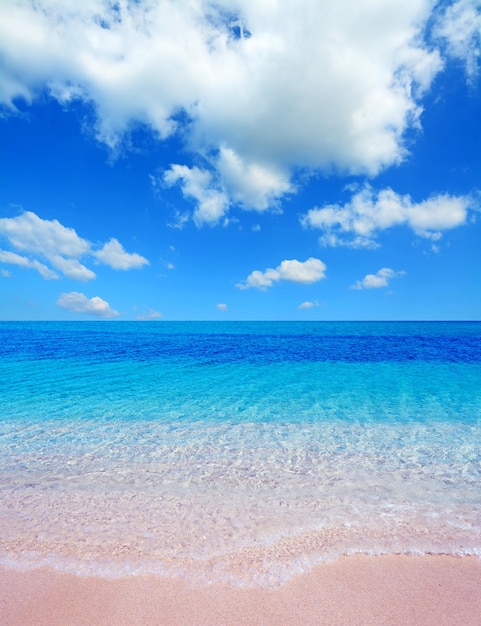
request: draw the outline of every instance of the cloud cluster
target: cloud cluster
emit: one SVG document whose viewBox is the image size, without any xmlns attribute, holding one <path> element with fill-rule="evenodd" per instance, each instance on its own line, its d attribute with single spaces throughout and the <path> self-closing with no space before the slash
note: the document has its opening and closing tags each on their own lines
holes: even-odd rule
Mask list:
<svg viewBox="0 0 481 626">
<path fill-rule="evenodd" d="M 118 316 L 120 314 L 111 308 L 108 302 L 97 296 L 90 298 L 79 292 L 62 293 L 56 303 L 60 307 L 65 309 L 71 312 L 91 315 L 102 318 L 110 319 Z"/>
<path fill-rule="evenodd" d="M 275 269 L 269 268 L 263 272 L 256 270 L 249 275 L 246 280 L 236 285 L 240 289 L 256 288 L 262 290 L 266 290 L 267 288 L 280 281 L 287 281 L 304 284 L 310 284 L 325 278 L 326 265 L 320 260 L 312 257 L 303 262 L 301 262 L 295 259 L 282 261 Z"/>
<path fill-rule="evenodd" d="M 420 202 L 414 202 L 409 195 L 400 195 L 389 188 L 376 192 L 371 186 L 368 185 L 353 195 L 350 201 L 343 205 L 335 204 L 311 209 L 301 217 L 302 226 L 322 230 L 320 243 L 325 246 L 346 246 L 354 248 L 374 248 L 378 246 L 377 235 L 383 230 L 402 225 L 409 227 L 418 235 L 433 240 L 440 239 L 443 231 L 465 224 L 469 207 L 474 205 L 476 201 L 467 196 L 451 196 L 447 194 L 437 195 Z"/>
<path fill-rule="evenodd" d="M 226 213 L 228 206 L 228 197 L 217 185 L 213 185 L 212 175 L 209 171 L 194 167 L 190 168 L 184 165 L 173 164 L 163 175 L 164 183 L 168 186 L 180 184 L 184 197 L 194 199 L 197 205 L 193 218 L 198 225 L 205 223 L 216 223 Z"/>
<path fill-rule="evenodd" d="M 459 0 L 447 6 L 441 18 L 437 21 L 434 31 L 435 35 L 446 43 L 449 54 L 465 63 L 468 79 L 472 80 L 479 72 L 481 57 L 481 0 Z"/>
<path fill-rule="evenodd" d="M 38 260 L 34 259 L 33 260 L 10 251 L 0 250 L 0 263 L 15 265 L 25 268 L 36 270 L 44 279 L 48 280 L 57 279 L 59 278 L 58 274 L 49 268 L 44 264 L 40 263 Z"/>
<path fill-rule="evenodd" d="M 168 0 L 133 2 L 50 0 L 14 0 L 0 4 L 0 51 L 1 67 L 0 102 L 13 111 L 18 97 L 30 102 L 45 90 L 64 105 L 77 99 L 90 104 L 96 116 L 92 128 L 99 140 L 116 149 L 136 123 L 149 126 L 160 140 L 177 133 L 202 167 L 174 163 L 165 174 L 166 184 L 180 184 L 182 191 L 196 203 L 195 222 L 212 224 L 222 219 L 231 204 L 262 211 L 275 205 L 284 194 L 294 192 L 293 175 L 300 169 L 374 175 L 406 158 L 405 133 L 420 126 L 421 98 L 443 66 L 443 53 L 451 52 L 464 59 L 472 73 L 480 43 L 475 24 L 479 24 L 479 0 L 458 0 L 438 15 L 437 39 L 426 42 L 425 33 L 434 8 L 432 0 L 356 0 L 307 0 L 300 11 L 298 0 L 276 2 L 253 0 L 199 0 L 191 3 Z M 467 41 L 460 35 L 469 32 Z"/>
<path fill-rule="evenodd" d="M 216 158 L 210 160 L 213 170 L 177 164 L 173 164 L 161 174 L 161 181 L 169 187 L 179 185 L 184 197 L 193 200 L 196 205 L 193 215 L 194 222 L 199 226 L 205 224 L 215 224 L 227 214 L 232 204 L 237 204 L 248 210 L 264 211 L 275 207 L 278 199 L 287 193 L 295 191 L 285 170 L 271 165 L 253 162 L 247 163 L 231 149 L 221 148 Z M 159 181 L 154 177 L 153 183 L 156 187 Z"/>
<path fill-rule="evenodd" d="M 14 218 L 0 218 L 0 236 L 4 237 L 11 246 L 23 254 L 0 249 L 0 262 L 33 269 L 46 279 L 59 279 L 59 273 L 72 280 L 89 281 L 96 277 L 95 273 L 79 261 L 84 257 L 92 257 L 96 263 L 101 263 L 118 270 L 126 270 L 150 264 L 147 259 L 135 253 L 127 253 L 117 239 L 113 238 L 97 250 L 92 243 L 78 236 L 74 229 L 63 226 L 58 220 L 45 220 L 28 211 Z M 46 261 L 49 266 L 42 262 Z"/>
<path fill-rule="evenodd" d="M 375 274 L 367 274 L 363 279 L 356 282 L 351 288 L 359 290 L 364 289 L 371 289 L 387 287 L 391 279 L 397 277 L 403 276 L 407 273 L 403 271 L 395 271 L 389 268 L 382 268 Z"/>
</svg>

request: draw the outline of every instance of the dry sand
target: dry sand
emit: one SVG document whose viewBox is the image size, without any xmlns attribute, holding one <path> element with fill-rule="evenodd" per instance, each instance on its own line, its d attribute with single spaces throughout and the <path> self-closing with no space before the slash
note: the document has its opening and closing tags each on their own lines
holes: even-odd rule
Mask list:
<svg viewBox="0 0 481 626">
<path fill-rule="evenodd" d="M 5 626 L 125 626 L 177 625 L 200 626 L 259 625 L 302 626 L 318 625 L 381 626 L 481 626 L 481 559 L 467 557 L 461 558 L 438 556 L 382 556 L 378 557 L 354 556 L 320 566 L 310 573 L 293 578 L 289 583 L 277 589 L 242 589 L 216 584 L 200 588 L 193 588 L 183 581 L 149 576 L 110 580 L 92 577 L 78 577 L 45 569 L 23 572 L 0 569 L 0 625 Z"/>
</svg>

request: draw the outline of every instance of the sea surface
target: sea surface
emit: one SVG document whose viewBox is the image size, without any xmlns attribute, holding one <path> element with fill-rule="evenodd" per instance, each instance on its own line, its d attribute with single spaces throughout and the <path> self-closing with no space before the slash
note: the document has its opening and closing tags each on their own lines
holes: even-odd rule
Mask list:
<svg viewBox="0 0 481 626">
<path fill-rule="evenodd" d="M 184 577 L 194 584 L 222 581 L 241 586 L 276 586 L 322 562 L 347 554 L 426 553 L 481 556 L 481 322 L 308 322 L 72 322 L 0 322 L 0 565 L 24 569 L 45 565 L 83 575 L 120 576 L 145 573 Z"/>
</svg>

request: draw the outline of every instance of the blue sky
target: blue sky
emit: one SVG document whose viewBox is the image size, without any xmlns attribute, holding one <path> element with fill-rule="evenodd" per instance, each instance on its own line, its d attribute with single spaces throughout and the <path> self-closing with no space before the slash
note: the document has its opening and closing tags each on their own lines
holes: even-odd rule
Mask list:
<svg viewBox="0 0 481 626">
<path fill-rule="evenodd" d="M 481 319 L 481 1 L 436 2 L 425 0 L 337 0 L 306 0 L 136 1 L 8 0 L 0 5 L 0 174 L 0 320 L 65 320 L 424 319 Z"/>
</svg>

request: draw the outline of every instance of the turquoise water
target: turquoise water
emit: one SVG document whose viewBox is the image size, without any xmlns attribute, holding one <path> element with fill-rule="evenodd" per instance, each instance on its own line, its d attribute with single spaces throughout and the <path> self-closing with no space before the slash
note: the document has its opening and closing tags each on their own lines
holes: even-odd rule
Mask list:
<svg viewBox="0 0 481 626">
<path fill-rule="evenodd" d="M 320 562 L 355 553 L 428 553 L 481 555 L 481 323 L 252 323 L 52 323 L 0 323 L 0 564 L 23 568 L 47 565 L 77 573 L 116 576 L 133 573 L 185 576 L 197 585 L 217 579 L 239 585 L 276 585 Z"/>
</svg>

